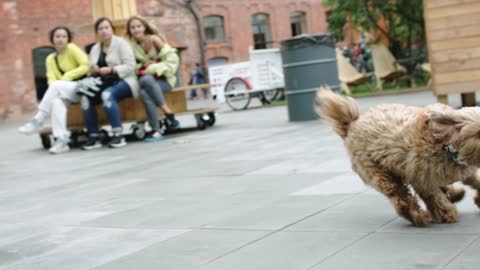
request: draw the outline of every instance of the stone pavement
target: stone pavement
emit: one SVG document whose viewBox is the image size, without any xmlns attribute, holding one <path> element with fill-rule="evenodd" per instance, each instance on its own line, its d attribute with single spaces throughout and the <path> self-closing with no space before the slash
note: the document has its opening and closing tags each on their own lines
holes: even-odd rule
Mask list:
<svg viewBox="0 0 480 270">
<path fill-rule="evenodd" d="M 274 270 L 435 269 L 480 269 L 480 212 L 473 204 L 471 191 L 458 206 L 461 217 L 460 223 L 445 225 L 430 225 L 425 228 L 415 228 L 396 216 L 387 199 L 363 185 L 357 176 L 351 172 L 348 158 L 339 137 L 318 121 L 288 123 L 286 106 L 234 112 L 222 108 L 214 128 L 171 136 L 157 143 L 134 142 L 121 149 L 103 149 L 87 152 L 76 149 L 67 154 L 54 156 L 41 149 L 38 137 L 18 136 L 14 125 L 0 126 L 0 269 L 64 270 L 69 269 L 122 270 L 126 269 L 185 270 L 244 270 L 270 269 Z M 431 104 L 435 100 L 428 91 L 412 94 L 358 99 L 363 109 L 378 103 L 391 102 L 419 105 Z M 187 125 L 191 119 L 184 118 L 182 124 Z M 453 100 L 451 105 L 458 106 L 459 100 Z"/>
</svg>

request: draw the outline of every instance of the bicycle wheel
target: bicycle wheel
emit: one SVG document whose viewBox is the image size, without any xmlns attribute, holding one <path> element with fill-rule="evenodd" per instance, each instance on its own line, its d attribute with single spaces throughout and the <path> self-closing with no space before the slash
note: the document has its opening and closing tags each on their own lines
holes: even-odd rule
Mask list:
<svg viewBox="0 0 480 270">
<path fill-rule="evenodd" d="M 280 90 L 278 89 L 271 89 L 273 90 L 268 90 L 261 92 L 261 94 L 265 100 L 269 103 L 275 100 L 278 96 Z"/>
<path fill-rule="evenodd" d="M 233 110 L 243 110 L 247 108 L 251 100 L 251 95 L 247 92 L 249 88 L 247 84 L 243 79 L 239 78 L 231 78 L 227 83 L 224 90 L 226 102 Z"/>
</svg>

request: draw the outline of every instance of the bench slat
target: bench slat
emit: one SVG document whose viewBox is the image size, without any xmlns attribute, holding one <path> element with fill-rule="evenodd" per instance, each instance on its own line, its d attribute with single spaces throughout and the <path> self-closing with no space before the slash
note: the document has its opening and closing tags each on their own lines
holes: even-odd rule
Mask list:
<svg viewBox="0 0 480 270">
<path fill-rule="evenodd" d="M 119 105 L 121 113 L 121 122 L 141 122 L 146 121 L 147 117 L 145 112 L 143 103 L 141 99 L 127 98 L 120 101 Z M 176 114 L 187 111 L 187 105 L 185 93 L 182 91 L 173 92 L 171 91 L 164 94 L 165 100 L 172 112 Z M 73 104 L 68 108 L 67 123 L 67 127 L 78 126 L 84 126 L 85 124 L 80 104 Z M 96 108 L 97 118 L 99 125 L 108 125 L 108 118 L 102 105 L 97 103 Z M 158 110 L 159 115 L 163 115 L 163 111 L 159 108 Z"/>
</svg>

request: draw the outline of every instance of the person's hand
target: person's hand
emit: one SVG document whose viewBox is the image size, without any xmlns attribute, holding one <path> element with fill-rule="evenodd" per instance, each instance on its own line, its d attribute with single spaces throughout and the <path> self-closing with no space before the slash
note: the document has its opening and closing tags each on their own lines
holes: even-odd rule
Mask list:
<svg viewBox="0 0 480 270">
<path fill-rule="evenodd" d="M 99 69 L 97 65 L 95 65 L 90 68 L 90 73 L 91 75 L 95 75 L 99 74 Z"/>
<path fill-rule="evenodd" d="M 149 66 L 151 64 L 156 63 L 156 61 L 154 60 L 150 60 L 148 61 L 143 65 L 145 68 Z"/>
<path fill-rule="evenodd" d="M 110 74 L 114 73 L 113 72 L 113 68 L 111 67 L 103 67 L 98 69 L 100 70 L 98 71 L 100 75 L 104 76 Z"/>
</svg>

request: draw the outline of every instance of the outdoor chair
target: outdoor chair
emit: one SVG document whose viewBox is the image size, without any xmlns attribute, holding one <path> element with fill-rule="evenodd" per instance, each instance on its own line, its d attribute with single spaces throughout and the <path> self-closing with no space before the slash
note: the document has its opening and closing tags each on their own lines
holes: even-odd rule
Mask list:
<svg viewBox="0 0 480 270">
<path fill-rule="evenodd" d="M 374 74 L 370 73 L 362 73 L 357 70 L 348 60 L 345 56 L 343 56 L 342 52 L 337 47 L 336 53 L 338 74 L 341 85 L 342 90 L 344 91 L 349 95 L 351 95 L 351 87 L 359 86 L 360 85 L 365 84 L 369 89 L 373 91 L 373 89 L 369 83 L 370 78 Z"/>
<path fill-rule="evenodd" d="M 375 76 L 377 80 L 377 85 L 380 90 L 383 90 L 383 83 L 386 81 L 394 81 L 397 85 L 400 78 L 406 74 L 406 68 L 397 61 L 392 54 L 385 45 L 381 44 L 374 44 L 370 46 L 372 54 L 374 69 Z"/>
</svg>

